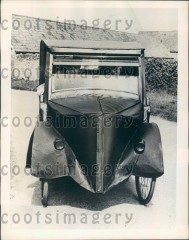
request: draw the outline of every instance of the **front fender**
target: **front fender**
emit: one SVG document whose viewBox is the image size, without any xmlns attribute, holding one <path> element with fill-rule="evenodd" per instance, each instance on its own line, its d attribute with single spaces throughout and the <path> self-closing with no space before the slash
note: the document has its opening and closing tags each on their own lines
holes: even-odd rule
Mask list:
<svg viewBox="0 0 189 240">
<path fill-rule="evenodd" d="M 144 177 L 156 178 L 161 176 L 164 172 L 162 148 L 160 133 L 157 124 L 153 123 L 143 123 L 138 126 L 136 131 L 133 135 L 130 141 L 125 148 L 121 156 L 116 168 L 113 182 L 112 183 L 107 190 L 108 190 L 119 183 L 127 179 L 132 175 Z M 135 144 L 137 143 L 139 139 L 143 139 L 145 142 L 145 151 L 141 154 L 136 153 L 134 149 Z"/>
<path fill-rule="evenodd" d="M 37 122 L 31 138 L 33 138 L 32 141 L 32 147 L 29 143 L 29 148 L 31 148 L 31 150 L 27 152 L 31 152 L 30 157 L 31 155 L 30 163 L 31 161 L 31 171 L 32 175 L 41 178 L 45 178 L 49 179 L 68 175 L 68 170 L 67 166 L 68 166 L 67 160 L 66 153 L 67 148 L 65 140 L 62 137 L 48 122 Z M 60 151 L 61 150 L 56 150 L 54 146 L 54 142 L 57 137 L 63 141 L 65 146 L 64 150 Z"/>
<path fill-rule="evenodd" d="M 50 123 L 46 122 L 37 122 L 33 134 L 32 134 L 28 148 L 27 160 L 26 161 L 26 166 L 31 167 L 31 174 L 36 177 L 41 178 L 50 179 L 68 176 L 72 177 L 75 181 L 83 187 L 93 192 L 93 190 L 87 180 L 85 175 L 84 175 L 82 170 L 74 153 L 66 141 L 63 137 Z M 62 140 L 64 144 L 64 150 L 56 150 L 54 146 L 54 142 L 57 138 Z"/>
<path fill-rule="evenodd" d="M 137 132 L 137 137 L 144 140 L 145 142 L 145 149 L 144 153 L 139 155 L 138 161 L 136 163 L 133 171 L 133 175 L 137 176 L 157 178 L 164 174 L 164 168 L 163 159 L 162 146 L 160 132 L 158 127 L 157 124 L 153 123 L 143 123 Z"/>
</svg>

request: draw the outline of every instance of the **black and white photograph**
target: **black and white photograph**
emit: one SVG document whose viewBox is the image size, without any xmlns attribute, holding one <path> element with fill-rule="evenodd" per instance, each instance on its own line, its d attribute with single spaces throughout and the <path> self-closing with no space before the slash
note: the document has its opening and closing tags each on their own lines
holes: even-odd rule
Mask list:
<svg viewBox="0 0 189 240">
<path fill-rule="evenodd" d="M 188 112 L 188 2 L 169 1 L 8 1 L 2 1 L 1 32 L 2 45 L 1 56 L 1 203 L 1 239 L 145 239 L 188 238 L 188 154 L 187 150 Z"/>
</svg>

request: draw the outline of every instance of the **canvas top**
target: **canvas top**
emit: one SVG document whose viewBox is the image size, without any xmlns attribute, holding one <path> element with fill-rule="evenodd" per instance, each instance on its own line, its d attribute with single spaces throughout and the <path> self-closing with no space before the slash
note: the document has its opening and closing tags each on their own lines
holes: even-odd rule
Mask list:
<svg viewBox="0 0 189 240">
<path fill-rule="evenodd" d="M 97 41 L 79 40 L 42 40 L 41 43 L 41 45 L 46 45 L 46 47 L 50 49 L 51 52 L 56 52 L 57 50 L 59 51 L 62 49 L 68 48 L 77 49 L 83 49 L 102 50 L 144 50 L 144 46 L 143 48 L 138 42 L 128 42 L 108 41 Z"/>
</svg>

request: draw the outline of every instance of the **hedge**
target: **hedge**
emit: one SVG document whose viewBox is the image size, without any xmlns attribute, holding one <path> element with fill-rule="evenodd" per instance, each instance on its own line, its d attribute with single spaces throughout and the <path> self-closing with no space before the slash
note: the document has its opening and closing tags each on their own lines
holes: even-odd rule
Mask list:
<svg viewBox="0 0 189 240">
<path fill-rule="evenodd" d="M 163 91 L 169 94 L 176 95 L 177 95 L 177 80 L 178 76 L 177 71 L 177 60 L 173 59 L 153 58 L 146 58 L 145 61 L 145 67 L 146 85 L 147 91 L 154 91 L 158 92 L 159 91 Z"/>
</svg>

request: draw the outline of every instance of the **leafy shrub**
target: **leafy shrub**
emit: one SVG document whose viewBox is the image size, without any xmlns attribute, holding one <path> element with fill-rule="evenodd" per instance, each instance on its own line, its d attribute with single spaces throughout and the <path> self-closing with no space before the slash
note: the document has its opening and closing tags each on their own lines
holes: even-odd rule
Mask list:
<svg viewBox="0 0 189 240">
<path fill-rule="evenodd" d="M 145 64 L 146 68 L 145 71 L 146 81 L 146 85 L 147 91 L 158 91 L 156 92 L 163 91 L 173 95 L 177 95 L 177 80 L 178 76 L 177 71 L 177 61 L 173 59 L 152 58 L 151 58 L 146 58 L 145 60 Z"/>
</svg>

